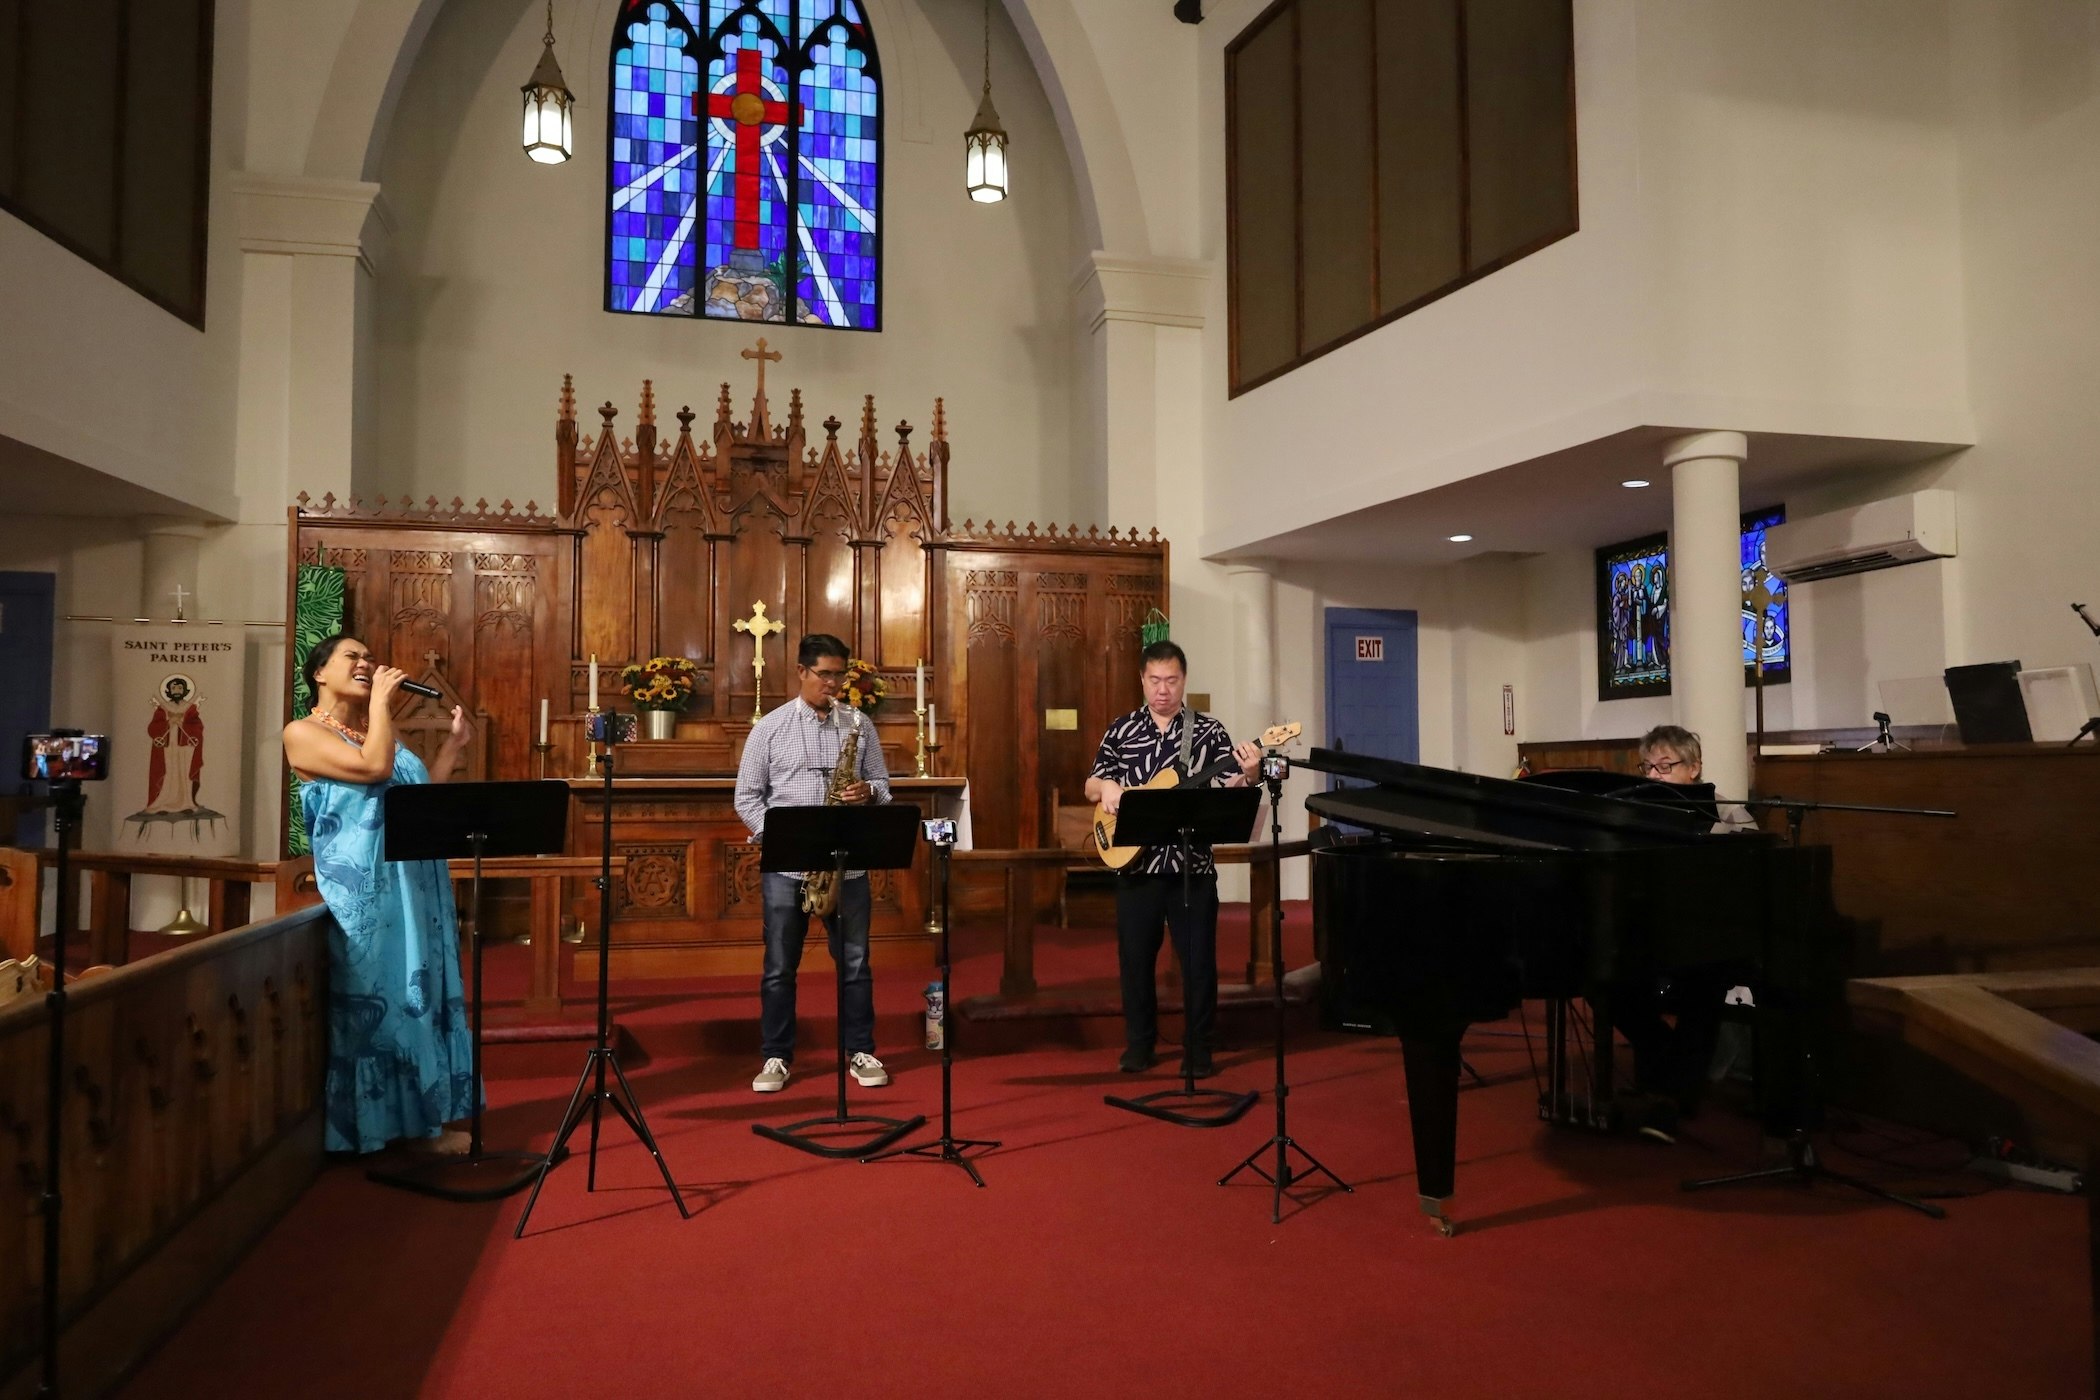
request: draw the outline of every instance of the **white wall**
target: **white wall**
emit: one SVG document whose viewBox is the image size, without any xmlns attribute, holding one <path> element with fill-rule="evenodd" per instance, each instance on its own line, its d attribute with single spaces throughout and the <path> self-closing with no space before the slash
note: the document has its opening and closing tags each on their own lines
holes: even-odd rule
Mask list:
<svg viewBox="0 0 2100 1400">
<path fill-rule="evenodd" d="M 539 54 L 542 12 L 504 0 L 450 0 L 436 19 L 407 83 L 379 178 L 399 229 L 380 274 L 374 487 L 390 493 L 548 501 L 555 483 L 551 432 L 562 373 L 574 372 L 580 405 L 617 404 L 621 434 L 631 435 L 641 380 L 655 379 L 661 431 L 682 402 L 711 420 L 718 384 L 729 379 L 740 419 L 749 409 L 753 367 L 738 355 L 762 334 L 787 357 L 768 376 L 775 416 L 784 415 L 788 387 L 801 386 L 812 438 L 829 412 L 856 431 L 863 393 L 875 393 L 882 432 L 904 418 L 924 445 L 935 396 L 945 397 L 954 455 L 949 497 L 954 518 L 1077 521 L 1099 489 L 1071 479 L 1077 410 L 1070 280 L 1078 257 L 1070 173 L 1047 102 L 1004 15 L 994 11 L 995 100 L 1012 137 L 1014 196 L 995 206 L 972 205 L 961 191 L 961 139 L 980 95 L 981 10 L 963 0 L 899 0 L 873 9 L 889 104 L 881 334 L 614 315 L 602 311 L 606 73 L 613 7 L 596 7 L 597 25 L 561 53 L 578 100 L 575 159 L 555 168 L 532 165 L 517 148 L 518 85 Z"/>
<path fill-rule="evenodd" d="M 1809 0 L 1575 0 L 1580 230 L 1569 238 L 1235 399 L 1226 398 L 1226 286 L 1213 290 L 1207 391 L 1214 452 L 1206 552 L 1250 548 L 1271 535 L 1646 424 L 1966 442 L 1960 251 L 1944 8 L 1901 0 L 1832 7 Z M 1206 257 L 1225 257 L 1222 49 L 1263 6 L 1256 0 L 1214 5 L 1198 73 L 1206 121 L 1201 132 Z M 1296 463 L 1288 499 L 1255 504 L 1277 461 Z M 1317 423 L 1319 452 L 1305 453 L 1305 433 Z"/>
</svg>

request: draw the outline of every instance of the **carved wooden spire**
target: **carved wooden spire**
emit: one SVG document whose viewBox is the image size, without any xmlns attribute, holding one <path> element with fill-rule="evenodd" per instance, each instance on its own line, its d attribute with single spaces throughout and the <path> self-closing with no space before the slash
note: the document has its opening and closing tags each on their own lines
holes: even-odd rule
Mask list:
<svg viewBox="0 0 2100 1400">
<path fill-rule="evenodd" d="M 638 425 L 655 425 L 655 401 L 653 395 L 653 381 L 645 378 L 643 382 L 638 421 Z"/>
<path fill-rule="evenodd" d="M 728 425 L 732 422 L 730 392 L 730 385 L 726 381 L 721 384 L 717 408 L 717 416 L 716 421 L 718 425 Z"/>
<path fill-rule="evenodd" d="M 574 422 L 576 407 L 572 375 L 564 374 L 562 388 L 559 401 L 559 418 L 564 421 Z"/>
<path fill-rule="evenodd" d="M 943 442 L 947 441 L 944 407 L 944 399 L 937 397 L 935 403 L 933 425 L 930 441 Z"/>
</svg>

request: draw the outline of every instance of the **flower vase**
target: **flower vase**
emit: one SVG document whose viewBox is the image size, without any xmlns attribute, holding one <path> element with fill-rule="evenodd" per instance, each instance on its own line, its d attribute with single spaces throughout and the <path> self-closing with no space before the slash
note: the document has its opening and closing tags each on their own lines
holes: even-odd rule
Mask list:
<svg viewBox="0 0 2100 1400">
<path fill-rule="evenodd" d="M 675 737 L 678 714 L 676 710 L 650 709 L 641 712 L 644 736 L 647 740 L 669 740 Z"/>
</svg>

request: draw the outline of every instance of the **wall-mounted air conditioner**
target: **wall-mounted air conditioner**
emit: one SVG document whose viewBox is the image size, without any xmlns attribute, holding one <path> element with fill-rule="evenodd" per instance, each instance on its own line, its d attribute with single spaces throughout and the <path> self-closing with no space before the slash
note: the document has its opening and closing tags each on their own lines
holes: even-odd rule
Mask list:
<svg viewBox="0 0 2100 1400">
<path fill-rule="evenodd" d="M 1955 492 L 1930 489 L 1773 526 L 1767 533 L 1767 563 L 1771 571 L 1793 584 L 1887 568 L 1929 559 L 1955 556 L 1957 541 Z"/>
</svg>

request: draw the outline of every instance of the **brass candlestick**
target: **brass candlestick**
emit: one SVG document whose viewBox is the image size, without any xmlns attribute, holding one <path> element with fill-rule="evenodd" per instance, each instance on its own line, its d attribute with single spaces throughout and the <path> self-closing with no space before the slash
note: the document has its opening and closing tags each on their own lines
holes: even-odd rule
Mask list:
<svg viewBox="0 0 2100 1400">
<path fill-rule="evenodd" d="M 599 770 L 599 739 L 591 736 L 602 734 L 603 712 L 595 705 L 586 710 L 587 761 L 585 777 L 596 777 Z"/>
<path fill-rule="evenodd" d="M 928 762 L 928 737 L 926 729 L 926 710 L 922 705 L 915 710 L 916 719 L 915 734 L 915 762 L 914 777 L 929 777 Z"/>
<path fill-rule="evenodd" d="M 549 761 L 549 757 L 555 748 L 551 742 L 534 742 L 531 747 L 533 752 L 538 756 L 538 775 L 541 780 L 546 780 Z"/>
<path fill-rule="evenodd" d="M 929 739 L 924 746 L 926 757 L 925 770 L 921 776 L 937 776 L 937 756 L 943 745 L 939 743 L 936 736 Z"/>
</svg>

